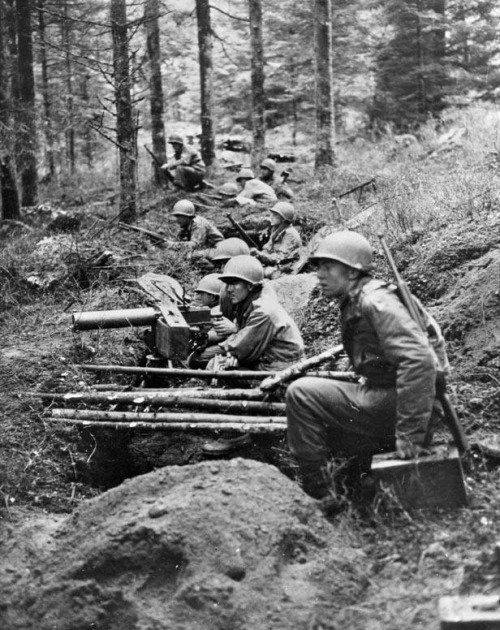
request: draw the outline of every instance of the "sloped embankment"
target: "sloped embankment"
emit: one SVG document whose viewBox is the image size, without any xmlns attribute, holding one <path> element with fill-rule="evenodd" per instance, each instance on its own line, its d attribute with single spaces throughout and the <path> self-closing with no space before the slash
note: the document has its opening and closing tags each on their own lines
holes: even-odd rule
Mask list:
<svg viewBox="0 0 500 630">
<path fill-rule="evenodd" d="M 330 609 L 354 603 L 366 586 L 366 559 L 363 552 L 352 547 L 348 535 L 329 525 L 315 508 L 314 503 L 292 482 L 270 466 L 247 460 L 236 459 L 229 462 L 203 463 L 191 466 L 165 468 L 130 480 L 94 499 L 82 503 L 54 534 L 47 554 L 31 559 L 33 571 L 16 585 L 9 597 L 12 603 L 0 613 L 1 627 L 42 630 L 57 628 L 87 629 L 182 628 L 289 628 L 306 627 L 318 606 L 327 602 Z"/>
</svg>

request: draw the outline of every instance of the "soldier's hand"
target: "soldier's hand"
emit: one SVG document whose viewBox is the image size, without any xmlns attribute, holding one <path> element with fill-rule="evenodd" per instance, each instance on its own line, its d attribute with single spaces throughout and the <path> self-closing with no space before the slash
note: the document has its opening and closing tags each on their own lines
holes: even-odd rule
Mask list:
<svg viewBox="0 0 500 630">
<path fill-rule="evenodd" d="M 213 327 L 217 334 L 224 337 L 228 336 L 237 332 L 237 328 L 235 324 L 225 317 L 221 317 L 213 321 Z"/>
<path fill-rule="evenodd" d="M 420 455 L 428 454 L 428 451 L 417 444 L 404 437 L 400 437 L 396 439 L 396 453 L 400 459 L 413 459 Z"/>
</svg>

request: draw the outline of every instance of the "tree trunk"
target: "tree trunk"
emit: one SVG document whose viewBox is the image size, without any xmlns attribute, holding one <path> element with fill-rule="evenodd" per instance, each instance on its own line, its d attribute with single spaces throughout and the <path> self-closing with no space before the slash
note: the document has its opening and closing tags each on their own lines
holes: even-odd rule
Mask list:
<svg viewBox="0 0 500 630">
<path fill-rule="evenodd" d="M 65 0 L 63 10 L 64 17 L 60 23 L 62 47 L 64 51 L 64 78 L 66 93 L 66 103 L 67 117 L 65 133 L 66 145 L 66 152 L 71 174 L 75 173 L 75 166 L 76 162 L 75 157 L 74 99 L 73 84 L 73 72 L 71 58 L 71 22 L 69 18 L 68 5 L 68 1 Z"/>
<path fill-rule="evenodd" d="M 136 171 L 135 167 L 136 139 L 132 111 L 130 74 L 129 69 L 129 54 L 127 21 L 125 0 L 111 0 L 110 16 L 113 44 L 113 58 L 115 93 L 116 115 L 116 136 L 119 147 L 120 195 L 119 217 L 122 222 L 129 223 L 136 219 Z"/>
<path fill-rule="evenodd" d="M 252 134 L 253 138 L 252 157 L 252 163 L 255 169 L 265 156 L 265 128 L 264 79 L 264 63 L 263 48 L 262 25 L 262 9 L 261 0 L 249 0 L 250 37 L 251 47 L 251 74 Z"/>
<path fill-rule="evenodd" d="M 334 148 L 335 137 L 334 118 L 332 51 L 331 4 L 331 0 L 314 0 L 314 41 L 315 63 L 315 97 L 316 119 L 316 135 L 315 168 L 327 165 L 334 165 L 335 161 Z"/>
<path fill-rule="evenodd" d="M 7 59 L 6 57 L 4 31 L 4 26 L 6 18 L 6 12 L 3 0 L 0 0 L 0 144 L 4 146 L 5 140 L 4 138 L 6 129 L 8 125 L 9 114 L 8 99 L 9 101 L 8 86 Z"/>
<path fill-rule="evenodd" d="M 152 149 L 158 161 L 152 159 L 153 181 L 158 185 L 165 183 L 165 176 L 160 167 L 166 160 L 166 147 L 164 121 L 164 101 L 160 57 L 159 5 L 159 0 L 147 0 L 145 7 L 145 12 L 147 43 L 147 50 L 149 59 L 150 73 L 149 81 Z"/>
<path fill-rule="evenodd" d="M 55 174 L 55 166 L 53 144 L 52 113 L 52 106 L 48 78 L 46 43 L 45 15 L 43 9 L 43 0 L 38 0 L 38 20 L 39 48 L 41 72 L 44 121 L 43 125 L 46 147 L 46 154 L 47 166 L 51 180 Z"/>
<path fill-rule="evenodd" d="M 201 116 L 201 151 L 202 157 L 206 165 L 210 166 L 213 162 L 215 158 L 215 139 L 213 123 L 213 62 L 212 53 L 213 49 L 211 23 L 209 0 L 196 0 L 196 8 L 198 32 L 199 67 L 200 75 L 200 88 L 201 98 L 200 102 Z"/>
<path fill-rule="evenodd" d="M 37 200 L 36 132 L 35 93 L 33 66 L 33 58 L 31 24 L 31 2 L 27 0 L 16 0 L 17 19 L 18 55 L 19 97 L 18 119 L 19 123 L 18 162 L 21 182 L 22 198 L 22 204 L 26 206 L 35 205 Z"/>
<path fill-rule="evenodd" d="M 20 209 L 19 198 L 16 179 L 13 166 L 8 155 L 5 155 L 0 162 L 0 189 L 1 197 L 2 219 L 19 220 L 20 216 Z"/>
<path fill-rule="evenodd" d="M 93 163 L 92 136 L 89 124 L 86 121 L 83 130 L 83 137 L 84 143 L 83 150 L 89 170 L 92 169 Z M 82 78 L 81 87 L 81 97 L 82 101 L 85 105 L 87 110 L 89 110 L 89 99 L 88 84 L 90 77 L 88 73 L 84 73 Z"/>
</svg>

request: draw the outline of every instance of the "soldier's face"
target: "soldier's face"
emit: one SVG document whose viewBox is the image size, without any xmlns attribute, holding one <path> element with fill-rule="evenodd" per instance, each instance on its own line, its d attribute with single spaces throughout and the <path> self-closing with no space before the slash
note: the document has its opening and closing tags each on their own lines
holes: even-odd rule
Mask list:
<svg viewBox="0 0 500 630">
<path fill-rule="evenodd" d="M 352 274 L 348 267 L 339 262 L 324 259 L 318 261 L 316 271 L 320 287 L 322 291 L 326 296 L 335 298 L 340 297 L 344 297 L 348 293 L 352 280 Z"/>
<path fill-rule="evenodd" d="M 179 157 L 182 152 L 183 146 L 182 144 L 178 143 L 171 143 L 174 153 L 176 157 Z"/>
<path fill-rule="evenodd" d="M 182 215 L 175 215 L 175 219 L 178 224 L 181 228 L 185 228 L 189 223 L 190 222 L 190 218 L 186 216 Z"/>
<path fill-rule="evenodd" d="M 275 226 L 279 225 L 282 221 L 282 217 L 278 214 L 270 211 L 269 214 L 269 218 L 271 226 Z"/>
<path fill-rule="evenodd" d="M 227 294 L 232 304 L 237 304 L 243 301 L 247 297 L 250 292 L 250 286 L 248 283 L 241 281 L 232 281 L 227 283 Z"/>
<path fill-rule="evenodd" d="M 218 297 L 204 291 L 199 291 L 196 293 L 197 301 L 201 306 L 212 308 L 218 303 L 219 299 Z"/>
<path fill-rule="evenodd" d="M 273 175 L 272 171 L 265 167 L 261 167 L 260 172 L 260 179 L 263 181 L 268 181 L 272 179 Z"/>
</svg>

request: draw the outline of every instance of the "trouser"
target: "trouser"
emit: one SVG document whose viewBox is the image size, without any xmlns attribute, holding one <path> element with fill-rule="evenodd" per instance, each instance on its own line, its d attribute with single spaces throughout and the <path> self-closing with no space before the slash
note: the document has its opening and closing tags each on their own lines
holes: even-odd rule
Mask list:
<svg viewBox="0 0 500 630">
<path fill-rule="evenodd" d="M 366 385 L 311 377 L 305 377 L 293 382 L 288 388 L 286 395 L 286 409 L 288 424 L 288 438 L 290 449 L 302 466 L 318 467 L 324 465 L 330 457 L 354 458 L 359 472 L 369 472 L 373 454 L 394 448 L 396 409 L 396 392 L 394 388 L 371 388 Z"/>
<path fill-rule="evenodd" d="M 175 171 L 174 182 L 185 190 L 191 191 L 197 189 L 202 185 L 204 174 L 192 167 L 186 166 L 177 166 Z"/>
</svg>

